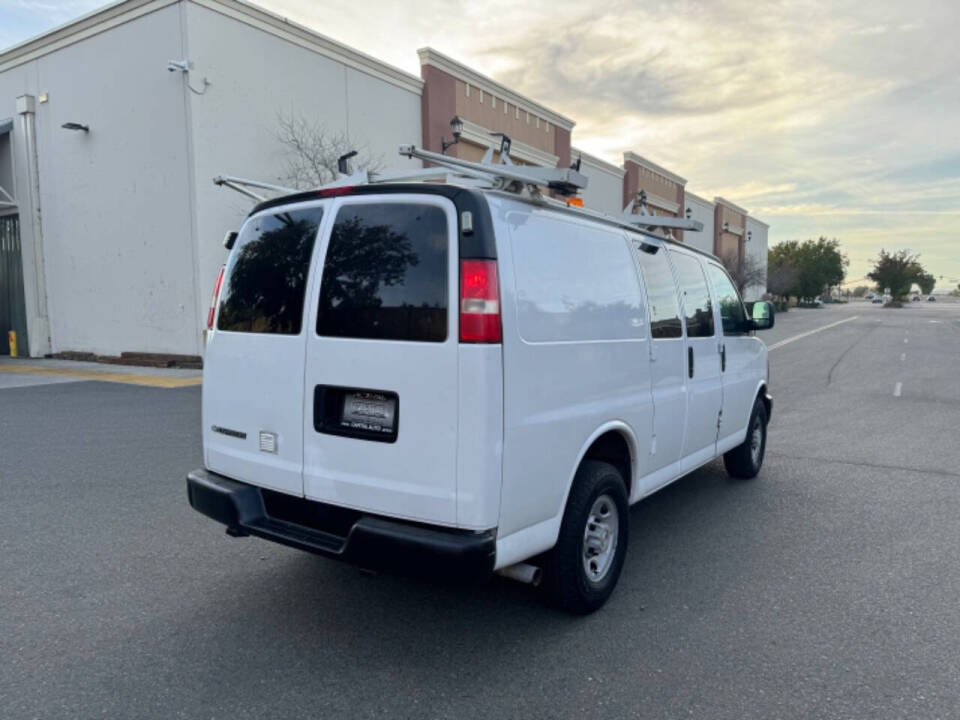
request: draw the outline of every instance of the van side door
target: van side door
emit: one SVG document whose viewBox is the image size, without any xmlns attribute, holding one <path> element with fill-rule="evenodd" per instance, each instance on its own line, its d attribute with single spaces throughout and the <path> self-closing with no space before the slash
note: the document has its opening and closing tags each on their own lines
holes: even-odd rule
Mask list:
<svg viewBox="0 0 960 720">
<path fill-rule="evenodd" d="M 715 262 L 709 260 L 706 265 L 722 330 L 720 341 L 723 405 L 718 437 L 720 452 L 742 442 L 757 389 L 764 372 L 763 346 L 761 341 L 752 335 L 747 314 L 737 289 L 725 270 Z"/>
<path fill-rule="evenodd" d="M 677 287 L 665 249 L 634 236 L 631 240 L 640 272 L 648 308 L 650 335 L 650 368 L 651 390 L 654 407 L 654 421 L 652 450 L 649 464 L 644 466 L 643 494 L 647 494 L 672 479 L 675 474 L 669 470 L 657 475 L 657 471 L 677 463 L 681 458 L 687 409 L 685 374 L 685 347 Z"/>
<path fill-rule="evenodd" d="M 722 402 L 721 360 L 711 298 L 705 273 L 700 261 L 694 254 L 671 248 L 669 254 L 675 270 L 679 288 L 684 319 L 686 347 L 685 358 L 687 393 L 687 414 L 681 470 L 692 469 L 715 456 L 717 435 Z"/>
</svg>

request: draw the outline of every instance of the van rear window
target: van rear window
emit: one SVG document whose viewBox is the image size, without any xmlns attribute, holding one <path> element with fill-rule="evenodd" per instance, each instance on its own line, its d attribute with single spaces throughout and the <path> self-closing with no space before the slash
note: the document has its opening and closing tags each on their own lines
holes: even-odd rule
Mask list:
<svg viewBox="0 0 960 720">
<path fill-rule="evenodd" d="M 299 334 L 301 329 L 305 290 L 312 252 L 322 213 L 319 207 L 261 216 L 248 222 L 240 233 L 230 257 L 222 291 L 217 324 L 219 330 L 254 333 Z"/>
<path fill-rule="evenodd" d="M 449 237 L 445 212 L 435 205 L 381 202 L 376 204 L 346 204 L 339 211 L 330 237 L 322 275 L 316 333 L 324 336 L 387 340 L 442 342 L 447 338 L 448 318 Z"/>
</svg>

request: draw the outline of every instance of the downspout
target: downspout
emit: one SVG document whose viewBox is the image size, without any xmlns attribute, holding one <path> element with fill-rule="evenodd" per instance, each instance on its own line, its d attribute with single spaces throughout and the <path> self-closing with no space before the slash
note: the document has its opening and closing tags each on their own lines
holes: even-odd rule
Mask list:
<svg viewBox="0 0 960 720">
<path fill-rule="evenodd" d="M 29 356 L 38 357 L 51 352 L 51 343 L 46 284 L 44 242 L 39 177 L 35 117 L 35 98 L 31 95 L 24 95 L 15 99 L 21 134 L 24 140 L 25 167 L 28 191 L 29 217 L 32 238 L 33 264 L 34 311 L 27 313 L 28 326 Z"/>
</svg>

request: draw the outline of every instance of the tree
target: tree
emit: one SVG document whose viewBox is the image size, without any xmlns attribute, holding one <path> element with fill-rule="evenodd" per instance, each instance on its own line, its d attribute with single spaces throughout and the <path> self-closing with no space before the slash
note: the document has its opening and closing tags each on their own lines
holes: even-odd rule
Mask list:
<svg viewBox="0 0 960 720">
<path fill-rule="evenodd" d="M 915 281 L 920 287 L 921 293 L 925 295 L 929 295 L 935 287 L 936 281 L 935 276 L 923 270 L 922 267 L 918 267 L 918 271 L 916 276 Z"/>
<path fill-rule="evenodd" d="M 869 286 L 863 285 L 859 285 L 861 286 L 856 286 L 852 292 L 853 297 L 860 298 L 866 296 L 869 291 Z"/>
<path fill-rule="evenodd" d="M 794 241 L 780 243 L 770 248 L 768 255 L 767 289 L 772 295 L 787 298 L 796 294 L 797 283 L 799 276 L 799 262 L 798 253 L 799 243 Z"/>
<path fill-rule="evenodd" d="M 767 279 L 767 270 L 751 256 L 745 255 L 741 258 L 739 252 L 730 252 L 721 256 L 721 262 L 727 270 L 741 295 L 743 295 L 746 288 L 755 285 L 764 285 Z"/>
<path fill-rule="evenodd" d="M 838 240 L 821 237 L 816 240 L 782 242 L 771 248 L 768 257 L 768 289 L 775 286 L 779 289 L 770 291 L 787 296 L 795 296 L 799 299 L 812 298 L 822 294 L 827 287 L 841 284 L 845 275 L 848 259 L 841 251 Z M 791 273 L 785 270 L 792 267 L 794 276 L 791 281 Z M 769 281 L 770 276 L 776 276 L 773 284 Z"/>
<path fill-rule="evenodd" d="M 353 141 L 346 132 L 331 132 L 322 124 L 310 121 L 301 116 L 279 114 L 277 121 L 277 140 L 286 148 L 286 169 L 281 181 L 297 189 L 311 189 L 332 181 L 338 177 L 338 158 L 354 150 L 359 153 L 350 160 L 352 170 L 379 170 L 382 164 L 381 158 L 372 156 L 366 146 Z"/>
<path fill-rule="evenodd" d="M 888 287 L 893 299 L 899 299 L 908 294 L 913 283 L 917 280 L 918 272 L 924 272 L 918 262 L 918 256 L 905 249 L 892 253 L 882 249 L 872 271 L 866 276 L 875 282 L 879 292 L 885 292 Z"/>
</svg>

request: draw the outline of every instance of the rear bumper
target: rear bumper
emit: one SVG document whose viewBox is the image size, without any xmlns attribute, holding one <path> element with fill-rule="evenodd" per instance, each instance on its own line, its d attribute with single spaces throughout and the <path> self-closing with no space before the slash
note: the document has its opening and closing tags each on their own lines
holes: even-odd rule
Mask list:
<svg viewBox="0 0 960 720">
<path fill-rule="evenodd" d="M 495 557 L 495 538 L 493 530 L 480 533 L 420 525 L 346 510 L 306 499 L 286 496 L 233 480 L 200 468 L 187 474 L 187 489 L 190 505 L 199 512 L 227 526 L 227 533 L 236 536 L 252 535 L 371 569 L 462 580 L 482 579 L 492 574 Z"/>
</svg>

